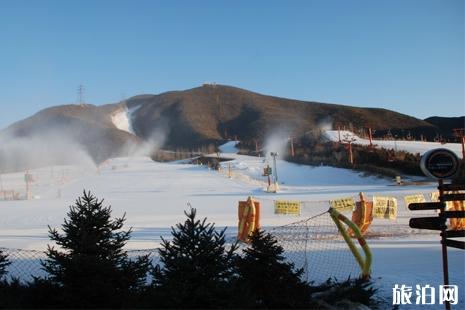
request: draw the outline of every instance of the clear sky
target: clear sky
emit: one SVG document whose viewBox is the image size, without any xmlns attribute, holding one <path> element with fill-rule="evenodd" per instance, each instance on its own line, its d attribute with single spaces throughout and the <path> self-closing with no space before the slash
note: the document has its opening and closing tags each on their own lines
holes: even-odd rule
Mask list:
<svg viewBox="0 0 465 310">
<path fill-rule="evenodd" d="M 90 1 L 0 0 L 0 129 L 45 107 L 77 102 L 77 90 L 79 83 L 85 86 L 85 102 L 99 105 L 119 101 L 123 98 L 144 93 L 155 93 L 192 88 L 208 81 L 235 86 L 266 94 L 297 99 L 370 107 L 381 107 L 422 118 L 430 116 L 465 116 L 464 0 L 381 0 L 231 1 L 188 1 L 96 0 Z"/>
</svg>

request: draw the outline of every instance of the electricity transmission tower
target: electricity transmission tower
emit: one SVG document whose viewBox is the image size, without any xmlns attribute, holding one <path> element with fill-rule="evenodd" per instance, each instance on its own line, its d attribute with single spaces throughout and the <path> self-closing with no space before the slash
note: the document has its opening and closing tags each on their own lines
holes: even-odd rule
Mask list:
<svg viewBox="0 0 465 310">
<path fill-rule="evenodd" d="M 82 84 L 78 86 L 77 95 L 78 93 L 78 102 L 80 106 L 81 104 L 81 107 L 84 103 L 83 98 L 84 92 L 84 88 Z"/>
</svg>

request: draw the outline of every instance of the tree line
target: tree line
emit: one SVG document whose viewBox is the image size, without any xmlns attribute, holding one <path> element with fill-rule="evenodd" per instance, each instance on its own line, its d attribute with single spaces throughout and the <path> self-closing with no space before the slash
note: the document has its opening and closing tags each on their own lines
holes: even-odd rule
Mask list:
<svg viewBox="0 0 465 310">
<path fill-rule="evenodd" d="M 58 247 L 48 245 L 45 259 L 41 261 L 42 269 L 48 274 L 43 277 L 34 277 L 32 281 L 26 283 L 14 278 L 7 278 L 8 257 L 0 251 L 0 308 L 242 308 L 310 308 L 325 309 L 376 306 L 375 291 L 370 282 L 355 279 L 339 282 L 329 279 L 325 284 L 315 285 L 302 280 L 303 269 L 298 269 L 285 259 L 284 251 L 273 235 L 260 230 L 252 235 L 250 244 L 239 253 L 237 243 L 227 244 L 225 236 L 226 229 L 218 231 L 212 223 L 197 218 L 196 210 L 192 208 L 185 212 L 186 220 L 172 228 L 170 240 L 163 239 L 159 251 L 160 263 L 154 266 L 149 255 L 130 258 L 124 248 L 131 235 L 131 230 L 122 230 L 126 217 L 112 218 L 111 209 L 89 192 L 84 192 L 69 209 L 60 231 L 49 226 L 49 237 Z"/>
</svg>

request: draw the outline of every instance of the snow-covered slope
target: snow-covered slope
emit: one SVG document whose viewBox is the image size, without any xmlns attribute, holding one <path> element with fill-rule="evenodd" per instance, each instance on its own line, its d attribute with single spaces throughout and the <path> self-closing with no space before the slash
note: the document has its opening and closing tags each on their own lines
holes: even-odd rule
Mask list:
<svg viewBox="0 0 465 310">
<path fill-rule="evenodd" d="M 277 164 L 278 179 L 281 186 L 282 191 L 296 191 L 300 189 L 307 191 L 311 188 L 330 187 L 338 187 L 342 191 L 347 188 L 351 188 L 363 186 L 367 189 L 376 186 L 384 185 L 387 183 L 386 179 L 371 177 L 367 177 L 360 173 L 347 169 L 336 168 L 327 166 L 318 166 L 318 167 L 303 165 L 299 165 L 278 159 Z M 230 167 L 236 174 L 240 174 L 248 177 L 253 180 L 264 182 L 267 180 L 263 177 L 263 168 L 268 165 L 272 167 L 272 159 L 268 157 L 253 157 L 231 153 L 223 153 L 224 157 L 233 159 L 232 161 L 222 162 L 221 167 L 226 170 Z"/>
<path fill-rule="evenodd" d="M 449 143 L 443 144 L 436 142 L 409 141 L 397 140 L 373 140 L 373 143 L 376 147 L 388 149 L 401 150 L 409 152 L 414 154 L 417 153 L 421 155 L 429 150 L 437 148 L 446 148 L 456 153 L 458 157 L 462 157 L 461 144 L 457 143 Z M 342 140 L 353 140 L 353 144 L 369 145 L 369 140 L 361 138 L 357 136 L 353 133 L 349 131 L 344 131 L 330 130 L 324 132 L 324 136 L 331 141 L 339 141 L 339 135 Z"/>
<path fill-rule="evenodd" d="M 201 166 L 173 163 L 157 163 L 146 157 L 126 158 L 116 158 L 108 161 L 96 171 L 86 171 L 76 167 L 58 167 L 38 169 L 30 171 L 34 178 L 32 185 L 32 194 L 36 199 L 28 201 L 0 201 L 0 241 L 3 245 L 19 247 L 41 247 L 47 242 L 46 233 L 48 224 L 58 226 L 62 223 L 67 207 L 86 189 L 107 200 L 113 207 L 115 215 L 120 215 L 127 211 L 128 225 L 133 226 L 136 232 L 134 242 L 138 241 L 137 232 L 156 227 L 168 227 L 183 219 L 183 212 L 189 203 L 198 208 L 201 216 L 207 216 L 219 226 L 237 226 L 237 203 L 251 195 L 263 200 L 265 208 L 262 214 L 262 222 L 264 226 L 283 225 L 297 218 L 274 216 L 273 199 L 297 199 L 310 202 L 304 209 L 301 218 L 315 214 L 328 208 L 328 200 L 348 196 L 355 196 L 362 191 L 368 194 L 398 194 L 423 192 L 428 194 L 432 189 L 432 185 L 425 185 L 421 187 L 392 187 L 392 180 L 363 176 L 350 170 L 337 168 L 302 166 L 278 160 L 277 165 L 281 190 L 276 194 L 265 193 L 267 179 L 261 175 L 264 166 L 268 163 L 268 159 L 227 153 L 226 157 L 234 159 L 229 162 L 223 162 L 223 174 Z M 2 174 L 2 187 L 7 190 L 15 190 L 25 196 L 24 173 Z M 222 149 L 231 151 L 233 146 L 227 145 Z M 226 173 L 230 167 L 232 172 L 231 179 Z M 25 236 L 36 235 L 33 239 L 23 238 Z M 158 239 L 157 232 L 151 237 Z"/>
<path fill-rule="evenodd" d="M 262 203 L 261 224 L 266 227 L 283 225 L 310 217 L 327 210 L 329 200 L 346 197 L 357 197 L 359 192 L 365 192 L 370 199 L 372 195 L 395 196 L 399 203 L 398 218 L 394 221 L 376 219 L 373 223 L 373 229 L 391 231 L 402 230 L 403 234 L 368 241 L 373 253 L 373 279 L 380 284 L 382 293 L 389 299 L 394 283 L 409 285 L 428 284 L 436 286 L 442 282 L 440 260 L 441 250 L 438 233 L 429 231 L 415 232 L 407 229 L 409 217 L 415 216 L 434 215 L 434 211 L 415 213 L 405 208 L 403 200 L 404 195 L 422 193 L 426 195 L 435 190 L 435 183 L 416 186 L 394 186 L 393 180 L 366 177 L 345 169 L 301 166 L 278 160 L 278 172 L 282 190 L 277 193 L 267 193 L 263 190 L 266 186 L 266 178 L 260 175 L 268 159 L 235 154 L 234 141 L 221 148 L 224 156 L 234 160 L 222 163 L 223 171 L 219 173 L 204 166 L 173 163 L 157 163 L 145 157 L 110 159 L 97 171 L 84 171 L 76 167 L 65 166 L 44 168 L 30 171 L 34 178 L 32 189 L 35 199 L 27 201 L 0 201 L 0 247 L 42 249 L 48 244 L 47 225 L 59 228 L 63 222 L 69 207 L 84 189 L 89 190 L 112 206 L 113 216 L 122 216 L 125 212 L 127 218 L 126 227 L 133 227 L 133 236 L 128 248 L 153 248 L 158 246 L 161 236 L 167 236 L 171 233 L 169 228 L 185 218 L 183 211 L 188 208 L 188 203 L 197 208 L 199 217 L 208 217 L 209 221 L 215 222 L 217 227 L 228 226 L 232 236 L 237 228 L 237 203 L 252 195 Z M 451 283 L 465 287 L 463 280 L 465 252 L 449 249 L 449 267 L 451 271 Z M 302 202 L 302 214 L 298 216 L 275 215 L 273 201 L 279 199 L 298 200 Z M 1 175 L 2 188 L 24 192 L 24 173 Z M 231 178 L 227 173 L 231 166 Z"/>
<path fill-rule="evenodd" d="M 239 151 L 238 150 L 236 146 L 239 142 L 240 141 L 230 141 L 220 146 L 219 147 L 220 152 L 223 153 L 230 153 L 235 154 Z"/>
<path fill-rule="evenodd" d="M 115 126 L 116 127 L 121 130 L 133 134 L 135 134 L 132 124 L 132 114 L 141 106 L 137 106 L 133 108 L 129 109 L 125 106 L 123 106 L 114 112 L 111 116 L 112 121 Z"/>
</svg>

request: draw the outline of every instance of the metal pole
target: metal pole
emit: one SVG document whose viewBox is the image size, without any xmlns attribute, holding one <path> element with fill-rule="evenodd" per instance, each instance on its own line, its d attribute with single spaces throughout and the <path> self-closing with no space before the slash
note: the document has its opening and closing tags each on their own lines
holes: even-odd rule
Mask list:
<svg viewBox="0 0 465 310">
<path fill-rule="evenodd" d="M 270 154 L 273 158 L 273 162 L 274 176 L 275 178 L 274 179 L 276 185 L 278 182 L 278 178 L 276 162 L 276 158 L 278 155 L 278 153 L 272 152 Z"/>
<path fill-rule="evenodd" d="M 293 138 L 291 137 L 289 137 L 290 141 L 291 152 L 291 156 L 294 157 L 295 155 L 294 151 Z"/>
<path fill-rule="evenodd" d="M 448 258 L 446 240 L 446 233 L 447 225 L 444 221 L 444 224 L 441 230 L 441 241 L 442 249 L 443 271 L 443 278 L 444 284 L 445 286 L 449 285 L 448 264 Z M 442 188 L 443 184 L 444 184 L 443 180 L 439 180 L 439 198 L 442 203 L 442 207 L 440 208 L 440 212 L 439 216 L 445 221 L 446 221 L 445 214 L 445 208 L 446 204 L 443 200 L 444 191 Z M 450 302 L 447 300 L 445 300 L 445 308 L 446 310 L 450 310 L 451 308 Z"/>
<path fill-rule="evenodd" d="M 30 183 L 29 185 L 30 180 L 29 175 L 29 171 L 27 171 L 25 175 L 26 189 L 26 200 L 30 200 L 31 195 L 30 192 Z"/>
<path fill-rule="evenodd" d="M 275 182 L 277 185 L 278 181 L 278 176 L 277 171 L 276 158 L 277 154 L 275 154 L 274 158 L 274 162 L 275 178 Z"/>
<path fill-rule="evenodd" d="M 371 128 L 368 128 L 369 136 L 369 146 L 372 147 L 373 147 L 372 140 L 372 132 Z"/>
</svg>

